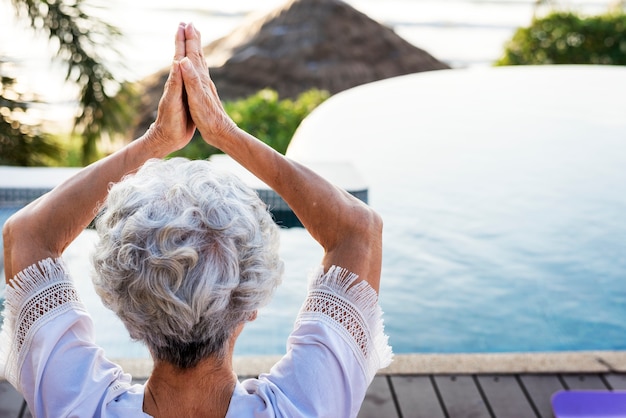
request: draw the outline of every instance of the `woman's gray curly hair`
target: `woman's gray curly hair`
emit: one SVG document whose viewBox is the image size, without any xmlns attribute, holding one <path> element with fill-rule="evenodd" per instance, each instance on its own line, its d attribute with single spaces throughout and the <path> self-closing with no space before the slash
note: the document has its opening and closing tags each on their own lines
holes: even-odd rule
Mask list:
<svg viewBox="0 0 626 418">
<path fill-rule="evenodd" d="M 229 339 L 240 325 L 254 315 L 257 309 L 269 301 L 282 276 L 283 264 L 278 255 L 279 232 L 265 205 L 256 194 L 235 176 L 215 170 L 209 162 L 175 158 L 167 161 L 150 160 L 135 174 L 112 186 L 108 197 L 95 223 L 100 239 L 92 258 L 95 269 L 94 285 L 103 302 L 120 317 L 132 337 L 145 343 L 154 357 L 182 368 L 194 367 L 199 361 L 213 355 L 225 355 Z"/>
</svg>

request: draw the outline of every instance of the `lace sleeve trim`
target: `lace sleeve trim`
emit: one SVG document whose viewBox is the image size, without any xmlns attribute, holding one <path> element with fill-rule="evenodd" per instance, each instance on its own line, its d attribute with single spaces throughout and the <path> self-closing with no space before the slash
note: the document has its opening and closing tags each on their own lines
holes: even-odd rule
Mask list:
<svg viewBox="0 0 626 418">
<path fill-rule="evenodd" d="M 12 384 L 17 387 L 25 354 L 30 347 L 34 334 L 47 322 L 70 309 L 84 309 L 77 292 L 70 279 L 63 261 L 59 258 L 55 260 L 48 258 L 30 266 L 17 274 L 17 278 L 12 279 L 6 289 L 6 295 L 3 313 L 4 318 L 0 341 L 0 373 Z"/>
<path fill-rule="evenodd" d="M 388 366 L 391 362 L 393 357 L 392 350 L 388 343 L 388 337 L 384 332 L 383 313 L 378 303 L 378 295 L 365 280 L 354 284 L 358 276 L 345 269 L 333 265 L 324 275 L 322 266 L 317 270 L 311 278 L 309 285 L 309 294 L 299 314 L 297 323 L 303 320 L 312 319 L 320 320 L 337 330 L 344 340 L 349 344 L 363 368 L 366 375 L 371 380 L 379 369 Z"/>
</svg>

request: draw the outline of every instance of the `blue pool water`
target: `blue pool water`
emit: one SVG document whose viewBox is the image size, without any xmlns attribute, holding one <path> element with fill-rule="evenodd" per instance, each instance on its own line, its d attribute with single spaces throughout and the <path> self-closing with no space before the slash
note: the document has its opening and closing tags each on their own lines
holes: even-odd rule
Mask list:
<svg viewBox="0 0 626 418">
<path fill-rule="evenodd" d="M 417 204 L 405 208 L 401 203 L 406 197 L 406 184 L 390 185 L 372 194 L 386 220 L 381 303 L 385 313 L 387 331 L 396 353 L 423 352 L 499 352 L 577 350 L 626 350 L 626 289 L 625 224 L 622 217 L 626 210 L 626 199 L 612 187 L 586 191 L 586 197 L 541 196 L 541 205 L 532 207 L 526 200 L 540 197 L 533 194 L 524 198 L 504 200 L 498 208 L 488 204 L 483 197 L 490 192 L 488 184 L 478 188 L 453 187 L 455 193 L 463 205 L 443 207 L 444 199 L 422 194 Z M 306 291 L 306 274 L 321 260 L 321 250 L 303 229 L 282 230 L 282 255 L 286 262 L 285 278 L 272 303 L 260 312 L 259 318 L 245 329 L 235 349 L 238 355 L 279 354 L 284 352 L 286 339 Z M 65 255 L 81 293 L 95 320 L 97 340 L 112 358 L 143 357 L 149 355 L 144 347 L 130 340 L 118 319 L 101 305 L 91 287 L 87 251 L 96 239 L 95 232 L 87 229 L 68 249 Z"/>
<path fill-rule="evenodd" d="M 381 302 L 387 316 L 387 329 L 396 352 L 491 352 L 626 349 L 626 192 L 626 120 L 614 90 L 626 95 L 625 68 L 547 66 L 441 71 L 407 76 L 363 86 L 335 96 L 314 111 L 298 130 L 287 154 L 301 160 L 351 160 L 370 184 L 370 202 L 384 217 L 385 231 Z"/>
</svg>

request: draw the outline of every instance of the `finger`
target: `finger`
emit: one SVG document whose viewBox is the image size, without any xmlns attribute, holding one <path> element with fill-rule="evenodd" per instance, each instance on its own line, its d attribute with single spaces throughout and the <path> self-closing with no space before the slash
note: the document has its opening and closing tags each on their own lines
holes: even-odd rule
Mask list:
<svg viewBox="0 0 626 418">
<path fill-rule="evenodd" d="M 183 81 L 183 90 L 186 96 L 185 105 L 186 103 L 186 110 L 188 113 L 188 120 L 197 125 L 197 121 L 205 120 L 207 118 L 199 116 L 201 111 L 203 113 L 208 109 L 202 104 L 203 100 L 203 94 L 202 83 L 200 77 L 187 56 L 179 63 Z"/>
<path fill-rule="evenodd" d="M 179 61 L 183 59 L 185 55 L 185 23 L 180 23 L 177 29 L 175 40 L 175 49 L 174 60 Z"/>
<path fill-rule="evenodd" d="M 206 65 L 204 60 L 201 41 L 201 36 L 199 31 L 195 27 L 192 22 L 185 27 L 185 56 L 189 57 L 194 65 L 198 66 L 204 66 Z"/>
<path fill-rule="evenodd" d="M 172 103 L 172 100 L 179 100 L 182 96 L 183 87 L 181 71 L 180 70 L 180 64 L 175 61 L 172 65 L 169 75 L 164 87 L 164 91 L 161 99 L 159 107 L 168 103 Z"/>
<path fill-rule="evenodd" d="M 170 72 L 169 83 L 171 89 L 173 89 L 173 95 L 179 96 L 182 92 L 183 87 L 182 76 L 180 68 L 180 63 L 176 60 L 172 65 Z"/>
</svg>

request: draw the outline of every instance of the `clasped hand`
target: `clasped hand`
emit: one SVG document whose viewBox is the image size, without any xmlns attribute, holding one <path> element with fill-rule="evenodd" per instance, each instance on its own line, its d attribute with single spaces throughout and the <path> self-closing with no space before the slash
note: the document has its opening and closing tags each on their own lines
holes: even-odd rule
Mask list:
<svg viewBox="0 0 626 418">
<path fill-rule="evenodd" d="M 203 55 L 200 32 L 191 24 L 180 23 L 175 38 L 175 53 L 174 60 L 159 103 L 156 121 L 151 125 L 145 137 L 152 142 L 152 146 L 162 148 L 165 155 L 182 148 L 189 143 L 197 127 L 206 142 L 220 149 L 220 143 L 228 138 L 229 133 L 237 128 L 235 124 L 225 111 L 223 107 L 214 84 L 209 75 L 209 70 Z"/>
</svg>

